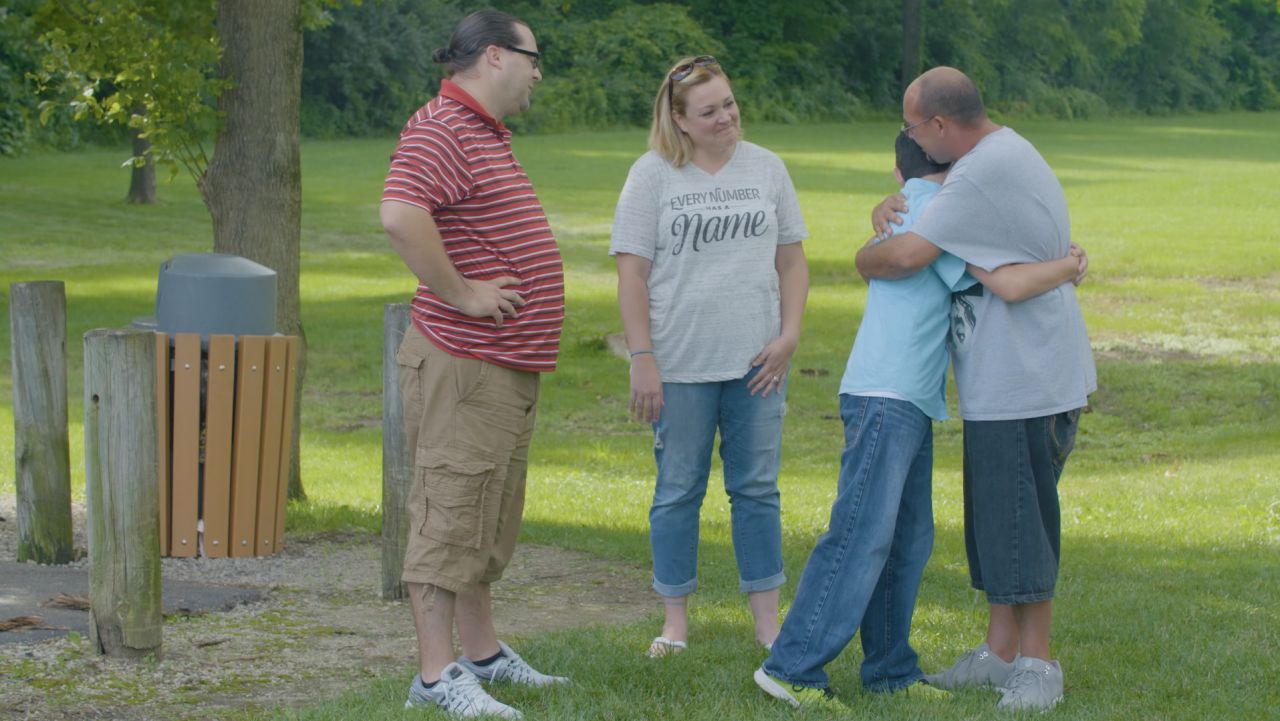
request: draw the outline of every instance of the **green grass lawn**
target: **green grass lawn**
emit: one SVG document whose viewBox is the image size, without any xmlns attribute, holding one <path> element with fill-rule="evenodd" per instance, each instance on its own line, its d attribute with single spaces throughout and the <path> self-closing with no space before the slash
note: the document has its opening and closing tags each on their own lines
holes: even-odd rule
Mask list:
<svg viewBox="0 0 1280 721">
<path fill-rule="evenodd" d="M 1089 250 L 1091 275 L 1079 292 L 1098 361 L 1099 383 L 1062 484 L 1064 553 L 1054 643 L 1068 681 L 1068 700 L 1054 714 L 1063 719 L 1276 718 L 1280 694 L 1280 359 L 1280 114 L 1225 115 L 1084 122 L 1017 122 L 1012 125 L 1039 146 L 1066 186 L 1076 240 Z M 608 353 L 604 338 L 619 329 L 608 240 L 612 208 L 631 161 L 645 149 L 643 131 L 516 138 L 516 149 L 540 193 L 565 254 L 569 304 L 559 372 L 547 378 L 533 454 L 524 540 L 579 549 L 637 566 L 647 565 L 647 507 L 653 475 L 648 433 L 625 416 L 626 364 Z M 382 305 L 407 301 L 414 282 L 387 245 L 377 221 L 377 203 L 392 139 L 304 143 L 303 294 L 310 363 L 304 399 L 302 468 L 309 501 L 289 507 L 290 534 L 349 527 L 373 530 L 379 525 Z M 0 159 L 0 283 L 59 278 L 67 283 L 73 484 L 83 494 L 81 338 L 88 328 L 122 325 L 152 312 L 158 264 L 175 253 L 210 249 L 210 221 L 188 179 L 162 184 L 157 207 L 125 206 L 124 150 Z M 893 125 L 748 126 L 748 138 L 782 154 L 793 175 L 812 238 L 805 243 L 813 278 L 804 334 L 791 381 L 782 480 L 788 600 L 814 540 L 825 528 L 842 440 L 834 392 L 866 298 L 852 259 L 869 232 L 869 207 L 891 190 Z M 786 718 L 791 714 L 756 691 L 749 674 L 760 661 L 736 584 L 725 497 L 712 492 L 704 505 L 700 592 L 695 601 L 690 653 L 657 664 L 639 657 L 660 623 L 580 630 L 522 639 L 527 657 L 578 680 L 570 691 L 501 694 L 533 718 Z M 962 536 L 958 421 L 936 425 L 936 545 L 916 615 L 915 640 L 926 670 L 937 669 L 982 638 L 985 604 L 967 585 Z M 869 696 L 859 688 L 857 643 L 830 668 L 834 684 L 857 718 L 995 718 L 989 694 L 961 694 L 949 703 Z M 407 671 L 349 695 L 278 719 L 401 719 Z M 0 458 L 13 457 L 11 380 L 5 374 L 0 392 Z M 13 465 L 0 459 L 0 494 L 14 492 Z M 9 327 L 0 327 L 0 363 L 9 368 Z"/>
</svg>

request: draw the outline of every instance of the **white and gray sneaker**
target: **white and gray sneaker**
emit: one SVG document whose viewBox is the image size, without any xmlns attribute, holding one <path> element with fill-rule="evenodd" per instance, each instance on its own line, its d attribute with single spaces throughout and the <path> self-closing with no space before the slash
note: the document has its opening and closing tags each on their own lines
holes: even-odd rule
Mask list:
<svg viewBox="0 0 1280 721">
<path fill-rule="evenodd" d="M 456 663 L 451 663 L 443 669 L 440 681 L 428 688 L 424 685 L 421 676 L 414 676 L 404 708 L 439 706 L 452 716 L 466 718 L 489 716 L 510 719 L 523 719 L 522 713 L 516 709 L 492 698 L 481 686 L 478 678 L 469 671 Z"/>
<path fill-rule="evenodd" d="M 504 642 L 498 641 L 501 657 L 489 665 L 480 666 L 464 656 L 458 658 L 457 663 L 483 681 L 492 682 L 507 682 L 520 685 L 535 686 L 543 686 L 566 683 L 571 680 L 567 677 L 544 674 L 534 669 L 518 654 Z"/>
<path fill-rule="evenodd" d="M 951 667 L 937 674 L 926 675 L 925 679 L 928 684 L 935 687 L 948 690 L 989 687 L 1002 688 L 1014 671 L 1014 663 L 1004 661 L 991 651 L 986 642 L 967 652 Z"/>
<path fill-rule="evenodd" d="M 1063 699 L 1064 687 L 1064 677 L 1059 662 L 1020 656 L 1014 662 L 1015 670 L 1007 681 L 1003 690 L 1004 697 L 997 704 L 998 708 L 1010 710 L 1037 710 L 1046 711 L 1052 708 Z"/>
</svg>

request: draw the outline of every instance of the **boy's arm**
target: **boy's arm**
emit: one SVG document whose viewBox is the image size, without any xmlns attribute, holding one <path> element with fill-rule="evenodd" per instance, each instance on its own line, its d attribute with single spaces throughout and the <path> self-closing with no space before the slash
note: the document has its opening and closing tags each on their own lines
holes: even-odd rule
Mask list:
<svg viewBox="0 0 1280 721">
<path fill-rule="evenodd" d="M 1072 244 L 1069 254 L 1062 259 L 1033 263 L 1007 264 L 989 272 L 971 264 L 967 266 L 968 272 L 1005 302 L 1019 302 L 1040 295 L 1066 282 L 1081 283 L 1087 271 L 1087 256 L 1082 248 Z"/>
</svg>

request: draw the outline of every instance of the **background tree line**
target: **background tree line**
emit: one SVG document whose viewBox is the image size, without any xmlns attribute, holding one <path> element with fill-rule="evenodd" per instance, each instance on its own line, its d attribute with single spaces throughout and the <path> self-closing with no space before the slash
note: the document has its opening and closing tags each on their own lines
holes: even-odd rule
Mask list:
<svg viewBox="0 0 1280 721">
<path fill-rule="evenodd" d="M 512 122 L 521 132 L 645 125 L 658 77 L 679 54 L 712 53 L 724 61 L 751 118 L 785 122 L 841 119 L 897 112 L 904 67 L 959 66 L 976 78 L 989 104 L 1007 114 L 1075 118 L 1117 113 L 1280 109 L 1280 2 L 1269 0 L 816 0 L 801 2 L 770 0 L 692 0 L 679 4 L 617 0 L 495 0 L 492 5 L 526 19 L 536 30 L 544 55 L 545 79 L 530 112 Z M 303 133 L 317 138 L 392 133 L 435 89 L 441 72 L 428 58 L 458 20 L 478 4 L 453 0 L 366 0 L 328 8 L 326 22 L 314 22 L 305 36 L 301 115 Z M 49 114 L 40 125 L 37 90 L 32 77 L 47 50 L 38 11 L 44 0 L 13 0 L 0 9 L 0 154 L 12 154 L 31 142 L 64 147 L 89 139 L 123 141 L 121 130 L 74 123 L 64 114 Z"/>
<path fill-rule="evenodd" d="M 660 76 L 680 54 L 712 53 L 723 61 L 751 118 L 785 122 L 840 119 L 898 113 L 905 62 L 912 77 L 919 68 L 945 64 L 963 68 L 977 80 L 989 104 L 1007 114 L 1071 118 L 1121 113 L 1280 109 L 1280 1 L 1264 0 L 811 0 L 805 3 L 782 0 L 691 0 L 679 4 L 622 0 L 498 0 L 492 4 L 526 19 L 535 29 L 544 57 L 544 79 L 530 111 L 511 122 L 520 131 L 646 125 Z M 332 137 L 392 132 L 434 92 L 440 72 L 429 60 L 430 49 L 443 44 L 452 25 L 476 4 L 434 0 L 369 0 L 332 11 L 332 23 L 305 35 L 302 125 L 304 135 Z M 906 42 L 916 35 L 915 53 Z"/>
</svg>

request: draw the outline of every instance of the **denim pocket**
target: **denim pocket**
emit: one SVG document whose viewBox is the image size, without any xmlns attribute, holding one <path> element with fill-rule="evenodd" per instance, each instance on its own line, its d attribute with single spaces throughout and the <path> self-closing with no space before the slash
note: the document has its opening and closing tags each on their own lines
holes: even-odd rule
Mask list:
<svg viewBox="0 0 1280 721">
<path fill-rule="evenodd" d="M 487 461 L 466 461 L 437 455 L 427 457 L 416 469 L 418 480 L 424 487 L 425 514 L 419 534 L 443 543 L 476 549 L 480 548 L 484 521 L 483 511 L 494 475 L 495 464 Z"/>
<path fill-rule="evenodd" d="M 1054 415 L 1049 418 L 1049 431 L 1050 441 L 1053 447 L 1053 462 L 1060 473 L 1074 448 L 1081 409 L 1076 409 Z"/>
</svg>

